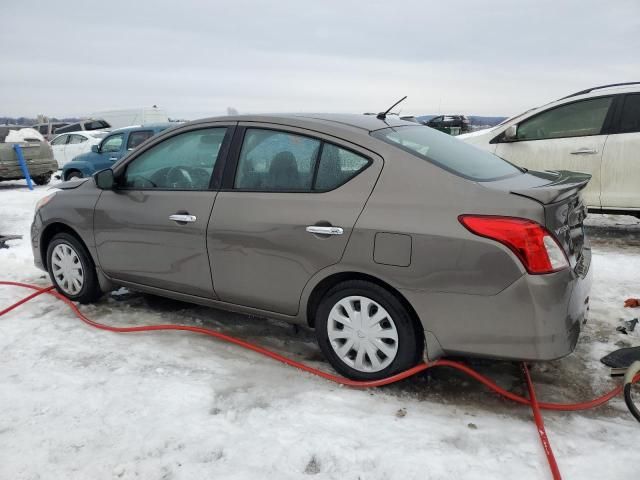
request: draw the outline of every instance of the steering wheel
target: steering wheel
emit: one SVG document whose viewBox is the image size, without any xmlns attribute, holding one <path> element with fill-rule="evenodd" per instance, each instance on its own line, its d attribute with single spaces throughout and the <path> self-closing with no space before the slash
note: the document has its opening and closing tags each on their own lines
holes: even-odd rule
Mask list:
<svg viewBox="0 0 640 480">
<path fill-rule="evenodd" d="M 191 175 L 185 167 L 176 166 L 169 169 L 166 174 L 166 180 L 169 186 L 173 188 L 193 188 L 193 180 Z"/>
</svg>

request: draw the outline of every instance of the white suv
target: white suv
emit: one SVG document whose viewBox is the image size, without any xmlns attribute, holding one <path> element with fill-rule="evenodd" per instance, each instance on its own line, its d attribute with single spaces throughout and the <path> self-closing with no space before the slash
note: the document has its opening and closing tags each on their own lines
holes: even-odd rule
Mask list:
<svg viewBox="0 0 640 480">
<path fill-rule="evenodd" d="M 596 87 L 581 91 L 506 120 L 494 128 L 479 131 L 456 137 L 480 148 L 490 151 L 517 165 L 533 170 L 570 170 L 592 174 L 592 179 L 584 192 L 585 201 L 591 209 L 597 209 L 640 213 L 640 81 Z"/>
</svg>

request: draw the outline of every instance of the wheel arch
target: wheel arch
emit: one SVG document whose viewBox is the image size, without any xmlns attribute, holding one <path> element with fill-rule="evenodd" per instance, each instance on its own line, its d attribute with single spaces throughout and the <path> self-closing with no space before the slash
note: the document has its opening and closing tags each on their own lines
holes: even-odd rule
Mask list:
<svg viewBox="0 0 640 480">
<path fill-rule="evenodd" d="M 306 303 L 306 319 L 308 326 L 313 328 L 315 325 L 315 314 L 320 303 L 325 294 L 334 286 L 342 282 L 352 280 L 359 280 L 368 281 L 378 285 L 386 290 L 397 298 L 409 313 L 415 326 L 419 331 L 423 331 L 424 327 L 417 313 L 411 304 L 401 292 L 391 285 L 378 277 L 365 273 L 353 271 L 346 271 L 331 274 L 319 281 L 313 288 Z"/>
<path fill-rule="evenodd" d="M 70 174 L 75 173 L 75 172 L 79 173 L 83 176 L 84 176 L 84 172 L 78 168 L 74 167 L 73 167 L 64 171 L 63 178 L 64 181 L 68 180 Z"/>
<path fill-rule="evenodd" d="M 47 225 L 43 230 L 40 236 L 39 245 L 42 262 L 45 269 L 48 269 L 48 263 L 47 252 L 48 246 L 54 236 L 59 233 L 66 233 L 71 235 L 79 241 L 90 255 L 92 257 L 91 252 L 86 243 L 78 233 L 73 228 L 62 222 L 54 222 Z M 96 264 L 95 259 L 91 258 L 95 266 Z"/>
</svg>

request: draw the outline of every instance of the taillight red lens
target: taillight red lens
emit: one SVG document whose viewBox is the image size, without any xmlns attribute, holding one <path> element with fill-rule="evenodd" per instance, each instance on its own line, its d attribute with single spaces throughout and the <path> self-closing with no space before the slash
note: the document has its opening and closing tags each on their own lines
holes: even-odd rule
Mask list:
<svg viewBox="0 0 640 480">
<path fill-rule="evenodd" d="M 473 233 L 499 242 L 511 249 L 519 258 L 528 272 L 532 274 L 543 274 L 555 272 L 564 269 L 569 265 L 566 255 L 556 240 L 546 228 L 535 222 L 527 219 L 511 217 L 472 215 L 460 215 L 459 220 L 467 229 Z"/>
</svg>

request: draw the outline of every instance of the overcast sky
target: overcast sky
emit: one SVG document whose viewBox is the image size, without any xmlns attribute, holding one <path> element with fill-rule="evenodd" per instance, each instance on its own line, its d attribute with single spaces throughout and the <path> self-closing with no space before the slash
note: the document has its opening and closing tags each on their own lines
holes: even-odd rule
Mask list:
<svg viewBox="0 0 640 480">
<path fill-rule="evenodd" d="M 0 34 L 0 115 L 24 115 L 79 116 L 100 110 L 154 105 L 165 107 L 171 116 L 191 119 L 224 113 L 229 106 L 244 112 L 293 111 L 350 112 L 380 111 L 404 95 L 408 95 L 402 114 L 447 113 L 510 115 L 593 85 L 640 79 L 640 0 L 520 1 L 377 0 L 209 1 L 176 0 L 134 1 L 29 1 L 3 1 Z"/>
</svg>

